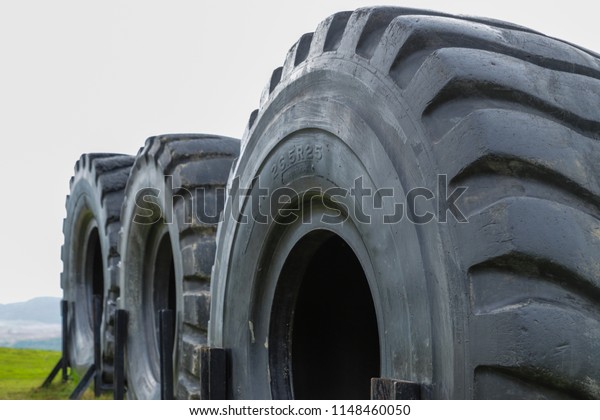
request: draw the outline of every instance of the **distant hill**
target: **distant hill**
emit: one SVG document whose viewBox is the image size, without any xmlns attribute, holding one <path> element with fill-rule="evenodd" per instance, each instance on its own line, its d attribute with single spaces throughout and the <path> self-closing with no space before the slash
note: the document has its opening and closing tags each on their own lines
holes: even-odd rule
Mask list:
<svg viewBox="0 0 600 420">
<path fill-rule="evenodd" d="M 61 322 L 60 311 L 60 298 L 52 297 L 38 297 L 25 302 L 6 304 L 0 304 L 0 320 L 7 321 L 35 321 L 44 323 L 55 324 Z"/>
<path fill-rule="evenodd" d="M 56 350 L 60 348 L 61 327 L 60 306 L 60 299 L 52 297 L 40 297 L 24 302 L 8 304 L 0 304 L 0 347 L 30 348 Z"/>
</svg>

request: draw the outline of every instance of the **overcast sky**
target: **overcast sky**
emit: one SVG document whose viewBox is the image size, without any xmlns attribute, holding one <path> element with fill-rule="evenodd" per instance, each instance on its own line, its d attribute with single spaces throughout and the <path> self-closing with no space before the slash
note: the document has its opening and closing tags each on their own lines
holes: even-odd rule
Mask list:
<svg viewBox="0 0 600 420">
<path fill-rule="evenodd" d="M 381 3 L 369 1 L 241 1 L 237 2 L 163 1 L 13 1 L 0 2 L 0 172 L 3 188 L 0 215 L 3 225 L 0 234 L 0 303 L 20 301 L 43 295 L 60 296 L 59 274 L 62 268 L 60 257 L 65 198 L 74 163 L 83 152 L 117 152 L 134 154 L 149 135 L 174 132 L 206 132 L 238 137 L 242 135 L 249 113 L 257 106 L 260 93 L 272 70 L 281 64 L 289 47 L 304 33 L 313 31 L 320 20 L 337 11 Z M 502 19 L 523 25 L 600 52 L 600 29 L 597 10 L 589 10 L 590 1 L 560 1 L 562 7 L 545 2 L 543 7 L 531 5 L 524 1 L 432 1 L 388 2 L 392 4 Z"/>
</svg>

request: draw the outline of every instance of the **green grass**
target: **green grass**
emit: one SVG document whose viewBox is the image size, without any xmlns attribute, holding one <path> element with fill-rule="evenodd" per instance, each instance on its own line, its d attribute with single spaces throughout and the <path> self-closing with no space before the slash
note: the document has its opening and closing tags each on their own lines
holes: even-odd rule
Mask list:
<svg viewBox="0 0 600 420">
<path fill-rule="evenodd" d="M 74 374 L 67 382 L 62 383 L 60 372 L 49 387 L 41 388 L 42 383 L 60 358 L 60 353 L 53 351 L 22 349 L 0 348 L 0 400 L 13 399 L 67 399 L 74 389 L 77 383 L 77 379 Z M 94 399 L 92 390 L 87 390 L 82 399 Z"/>
</svg>

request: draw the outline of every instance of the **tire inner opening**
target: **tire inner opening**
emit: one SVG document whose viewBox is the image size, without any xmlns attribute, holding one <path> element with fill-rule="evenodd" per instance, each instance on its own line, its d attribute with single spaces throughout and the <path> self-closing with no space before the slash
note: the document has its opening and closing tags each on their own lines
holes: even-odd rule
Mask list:
<svg viewBox="0 0 600 420">
<path fill-rule="evenodd" d="M 380 368 L 379 336 L 375 308 L 366 276 L 358 259 L 348 244 L 340 237 L 328 231 L 314 231 L 302 238 L 295 246 L 287 258 L 279 278 L 271 320 L 271 339 L 278 341 L 269 345 L 274 354 L 270 355 L 271 371 L 290 379 L 275 382 L 287 382 L 290 391 L 282 393 L 297 399 L 369 399 L 371 378 L 379 376 Z"/>
<path fill-rule="evenodd" d="M 86 249 L 85 264 L 84 262 L 87 296 L 90 325 L 94 326 L 94 296 L 99 295 L 102 303 L 100 307 L 104 308 L 104 277 L 101 247 L 98 230 L 95 226 L 90 232 L 87 242 Z"/>
<path fill-rule="evenodd" d="M 159 326 L 160 322 L 159 311 L 166 309 L 171 310 L 173 315 L 171 321 L 170 329 L 171 333 L 170 340 L 174 344 L 175 332 L 176 306 L 176 289 L 175 274 L 171 241 L 168 234 L 164 234 L 160 240 L 154 261 L 153 280 L 153 315 L 156 338 L 156 342 L 160 344 L 160 330 Z"/>
</svg>

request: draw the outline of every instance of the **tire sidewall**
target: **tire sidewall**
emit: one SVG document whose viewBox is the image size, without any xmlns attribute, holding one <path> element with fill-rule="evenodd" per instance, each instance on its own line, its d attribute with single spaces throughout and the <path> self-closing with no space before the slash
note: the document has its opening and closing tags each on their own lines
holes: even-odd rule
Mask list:
<svg viewBox="0 0 600 420">
<path fill-rule="evenodd" d="M 97 228 L 101 251 L 104 289 L 103 294 L 103 301 L 105 305 L 109 294 L 110 285 L 107 278 L 109 268 L 107 263 L 110 246 L 105 229 L 106 214 L 100 199 L 101 193 L 97 188 L 92 175 L 87 171 L 75 177 L 67 205 L 67 214 L 64 230 L 66 253 L 63 257 L 63 282 L 64 298 L 69 302 L 68 325 L 69 347 L 69 359 L 71 366 L 79 375 L 83 375 L 94 361 L 93 309 L 91 295 L 91 279 L 87 278 L 85 261 L 89 237 L 92 230 Z M 104 348 L 105 335 L 105 322 L 101 327 L 101 347 Z"/>
<path fill-rule="evenodd" d="M 272 237 L 273 223 L 237 223 L 234 197 L 256 185 L 271 191 L 283 186 L 293 186 L 300 193 L 314 186 L 329 186 L 350 190 L 354 179 L 362 177 L 366 188 L 393 188 L 395 197 L 405 197 L 408 191 L 416 187 L 434 188 L 436 170 L 427 153 L 423 134 L 413 122 L 410 108 L 403 103 L 398 91 L 374 72 L 352 62 L 337 62 L 330 71 L 316 60 L 301 66 L 275 91 L 246 138 L 245 147 L 235 172 L 223 222 L 219 234 L 209 343 L 230 350 L 232 371 L 230 391 L 235 398 L 272 398 L 268 362 L 268 336 L 271 306 L 277 275 L 261 274 L 279 270 L 284 260 L 281 256 L 298 240 L 300 232 L 307 233 L 306 227 L 288 225 L 286 234 Z M 441 247 L 445 227 L 437 223 L 414 225 L 404 217 L 400 223 L 385 225 L 382 216 L 394 211 L 389 206 L 376 210 L 371 203 L 372 224 L 362 224 L 351 210 L 347 221 L 335 228 L 315 224 L 314 229 L 331 229 L 344 239 L 356 253 L 367 276 L 376 308 L 381 350 L 381 376 L 437 385 L 438 395 L 452 396 L 456 352 L 454 319 L 449 307 L 449 278 L 455 271 Z M 323 158 L 308 163 L 273 178 L 273 169 L 283 161 L 289 163 L 290 149 L 310 146 L 322 148 Z M 265 259 L 266 247 L 271 241 L 277 241 L 274 256 Z M 248 215 L 250 204 L 240 199 L 242 214 Z M 349 201 L 346 205 L 351 209 L 356 203 Z M 427 209 L 435 213 L 433 206 Z"/>
<path fill-rule="evenodd" d="M 138 209 L 135 202 L 137 192 L 147 189 L 153 189 L 159 191 L 156 203 L 164 216 L 166 206 L 173 202 L 172 194 L 166 184 L 162 169 L 150 162 L 133 171 L 127 186 L 127 193 L 121 215 L 122 227 L 120 243 L 121 267 L 119 275 L 119 281 L 121 293 L 118 305 L 121 309 L 126 309 L 129 313 L 126 359 L 128 386 L 127 391 L 129 399 L 160 399 L 159 344 L 155 334 L 148 335 L 146 322 L 154 322 L 156 314 L 149 318 L 147 305 L 154 306 L 152 302 L 148 302 L 148 288 L 152 289 L 151 280 L 143 278 L 148 263 L 146 259 L 150 247 L 157 246 L 157 242 L 163 234 L 168 235 L 171 241 L 175 279 L 176 304 L 174 349 L 173 353 L 174 373 L 174 384 L 178 382 L 179 360 L 178 354 L 181 350 L 181 340 L 183 293 L 182 277 L 183 272 L 177 221 L 175 217 L 172 223 L 165 223 L 163 218 L 152 224 L 141 224 L 133 221 Z"/>
</svg>

